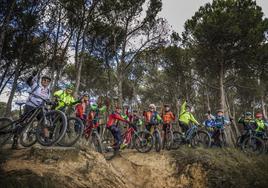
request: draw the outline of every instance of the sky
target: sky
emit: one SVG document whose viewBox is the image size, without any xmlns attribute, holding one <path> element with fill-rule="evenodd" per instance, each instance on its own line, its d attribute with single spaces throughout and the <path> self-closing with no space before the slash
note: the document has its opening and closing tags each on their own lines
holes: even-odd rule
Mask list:
<svg viewBox="0 0 268 188">
<path fill-rule="evenodd" d="M 212 0 L 162 0 L 163 6 L 159 16 L 162 17 L 166 18 L 168 22 L 171 26 L 173 30 L 180 34 L 183 32 L 184 24 L 187 19 L 190 19 L 199 8 L 201 6 L 209 2 L 212 2 Z M 257 5 L 261 6 L 263 11 L 265 15 L 265 17 L 268 17 L 268 0 L 257 0 Z"/>
</svg>

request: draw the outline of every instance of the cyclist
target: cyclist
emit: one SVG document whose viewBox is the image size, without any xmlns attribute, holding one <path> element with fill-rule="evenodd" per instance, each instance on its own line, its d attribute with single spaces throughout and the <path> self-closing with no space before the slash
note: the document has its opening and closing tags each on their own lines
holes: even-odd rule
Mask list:
<svg viewBox="0 0 268 188">
<path fill-rule="evenodd" d="M 213 140 L 214 138 L 215 143 L 219 143 L 220 141 L 220 129 L 222 129 L 226 126 L 224 125 L 229 125 L 231 123 L 224 115 L 224 111 L 222 109 L 218 109 L 215 117 L 215 130 L 212 136 Z"/>
<path fill-rule="evenodd" d="M 120 147 L 120 146 L 122 143 L 121 131 L 120 130 L 118 126 L 119 126 L 119 121 L 125 122 L 127 123 L 131 123 L 123 117 L 122 117 L 121 113 L 121 109 L 118 105 L 113 113 L 109 115 L 107 125 L 106 124 L 107 129 L 111 132 L 115 140 L 115 142 L 114 146 L 116 151 L 119 151 Z"/>
<path fill-rule="evenodd" d="M 137 131 L 142 126 L 143 122 L 141 118 L 138 114 L 138 111 L 137 110 L 133 110 L 133 112 L 131 122 L 132 123 L 135 130 Z"/>
<path fill-rule="evenodd" d="M 268 126 L 268 122 L 264 120 L 263 115 L 262 113 L 256 113 L 255 117 L 256 127 L 255 132 L 256 130 L 257 136 L 263 137 L 262 136 L 266 135 L 265 134 L 265 127 Z"/>
<path fill-rule="evenodd" d="M 97 127 L 97 130 L 99 134 L 100 132 L 99 122 L 100 116 L 99 118 L 100 114 L 100 113 L 104 113 L 107 109 L 107 106 L 105 105 L 99 108 L 97 104 L 93 103 L 95 104 L 90 105 L 90 109 L 89 112 L 88 117 L 87 119 L 89 124 L 88 125 L 93 127 Z"/>
<path fill-rule="evenodd" d="M 205 114 L 206 118 L 207 118 L 203 123 L 204 126 L 210 134 L 211 135 L 213 134 L 215 123 L 215 117 L 209 112 Z"/>
<path fill-rule="evenodd" d="M 165 110 L 161 116 L 163 121 L 163 125 L 161 135 L 163 141 L 167 130 L 168 127 L 170 130 L 171 126 L 171 122 L 174 121 L 175 121 L 175 117 L 171 110 L 170 109 L 170 105 L 166 104 L 164 106 Z"/>
<path fill-rule="evenodd" d="M 153 125 L 156 125 L 162 122 L 162 119 L 156 110 L 156 106 L 154 104 L 150 104 L 149 107 L 149 111 L 145 112 L 144 111 L 145 125 L 145 129 L 150 132 L 151 132 L 151 129 Z"/>
<path fill-rule="evenodd" d="M 75 106 L 76 116 L 76 117 L 80 118 L 85 124 L 85 122 L 87 119 L 88 110 L 89 106 L 89 95 L 87 93 L 83 93 L 81 99 L 80 103 Z"/>
<path fill-rule="evenodd" d="M 57 110 L 65 111 L 67 105 L 74 105 L 80 102 L 80 100 L 78 100 L 76 101 L 72 95 L 74 89 L 74 85 L 73 84 L 69 84 L 67 85 L 65 90 L 60 90 L 55 92 L 53 96 L 56 98 L 57 106 L 54 108 Z"/>
<path fill-rule="evenodd" d="M 239 118 L 238 123 L 243 125 L 243 129 L 244 129 L 241 135 L 240 143 L 238 144 L 242 144 L 247 135 L 249 130 L 253 129 L 256 125 L 256 121 L 253 119 L 252 114 L 251 112 L 245 112 L 243 116 Z"/>
<path fill-rule="evenodd" d="M 24 115 L 25 115 L 32 111 L 43 103 L 43 100 L 37 97 L 40 97 L 47 100 L 50 98 L 50 92 L 49 85 L 51 81 L 51 78 L 47 76 L 42 76 L 41 79 L 36 75 L 32 77 L 30 82 L 31 82 L 30 86 L 31 86 L 30 94 L 26 102 L 26 104 L 24 108 Z M 16 134 L 15 133 L 13 140 L 12 148 L 15 149 L 17 149 L 18 145 L 18 138 Z M 48 138 L 48 131 L 45 127 L 44 131 L 45 137 Z M 42 115 L 38 115 L 37 118 L 40 119 Z"/>
<path fill-rule="evenodd" d="M 193 123 L 197 125 L 197 126 L 200 125 L 198 121 L 195 118 L 191 112 L 191 106 L 188 104 L 187 103 L 186 99 L 181 106 L 179 116 L 179 124 L 182 130 L 183 134 L 184 134 L 188 131 L 191 122 L 192 123 Z"/>
</svg>

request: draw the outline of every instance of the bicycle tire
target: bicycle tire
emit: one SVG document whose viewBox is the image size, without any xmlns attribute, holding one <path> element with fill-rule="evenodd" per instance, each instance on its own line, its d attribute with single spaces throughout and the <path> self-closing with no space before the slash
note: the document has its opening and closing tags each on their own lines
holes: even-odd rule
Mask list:
<svg viewBox="0 0 268 188">
<path fill-rule="evenodd" d="M 221 149 L 223 147 L 228 147 L 227 140 L 227 136 L 225 131 L 221 133 L 220 138 L 220 145 Z"/>
<path fill-rule="evenodd" d="M 242 144 L 244 143 L 241 143 L 241 140 L 242 136 L 238 136 L 236 140 L 236 142 L 235 147 L 238 148 L 242 149 Z"/>
<path fill-rule="evenodd" d="M 14 125 L 12 119 L 4 117 L 0 118 L 0 131 L 6 131 L 10 129 L 13 129 L 14 127 Z M 10 133 L 8 133 L 0 135 L 0 147 L 3 147 L 10 139 L 11 141 L 11 138 L 13 134 L 11 131 Z"/>
<path fill-rule="evenodd" d="M 83 133 L 84 129 L 84 124 L 82 120 L 78 118 L 74 117 L 69 117 L 67 120 L 67 127 L 66 132 L 63 137 L 58 143 L 59 146 L 70 147 L 74 145 L 81 137 Z"/>
<path fill-rule="evenodd" d="M 37 121 L 35 119 L 31 124 L 25 127 L 20 134 L 20 139 L 19 137 L 20 143 L 23 147 L 30 147 L 36 143 L 37 141 L 36 134 L 36 130 L 37 126 L 34 127 L 34 123 Z M 27 144 L 26 139 L 29 140 L 30 140 Z M 37 123 L 38 125 L 38 120 Z"/>
<path fill-rule="evenodd" d="M 156 152 L 160 152 L 162 147 L 162 143 L 161 138 L 159 131 L 154 131 L 153 134 L 154 138 L 154 142 L 155 150 Z"/>
<path fill-rule="evenodd" d="M 140 131 L 138 132 L 137 132 L 133 139 L 134 143 L 134 146 L 137 151 L 141 153 L 145 153 L 150 152 L 154 145 L 154 139 L 151 133 L 146 131 Z"/>
<path fill-rule="evenodd" d="M 183 134 L 181 132 L 177 131 L 173 131 L 173 143 L 171 147 L 171 149 L 175 150 L 179 148 L 182 144 L 183 141 L 182 136 Z"/>
<path fill-rule="evenodd" d="M 254 151 L 253 150 L 254 154 L 258 155 L 262 154 L 265 150 L 265 145 L 264 141 L 260 138 L 255 136 L 251 136 L 251 137 L 244 138 L 246 139 L 244 140 L 242 145 L 242 149 L 244 152 L 249 154 L 253 152 L 249 152 L 248 148 L 250 148 L 251 149 L 253 145 L 251 144 L 257 144 L 258 149 Z M 249 142 L 250 140 L 250 144 Z M 251 145 L 248 145 L 249 144 Z"/>
<path fill-rule="evenodd" d="M 103 153 L 103 149 L 102 142 L 100 136 L 97 132 L 94 131 L 91 136 L 92 136 L 91 142 L 92 142 L 94 149 L 96 152 Z"/>
<path fill-rule="evenodd" d="M 110 139 L 106 139 L 102 140 L 103 151 L 102 153 L 105 159 L 107 160 L 111 160 L 116 156 L 117 152 L 115 150 L 114 145 L 114 141 L 113 141 Z"/>
<path fill-rule="evenodd" d="M 165 146 L 167 150 L 170 150 L 172 147 L 174 138 L 173 137 L 173 131 L 169 130 L 168 130 L 165 136 L 165 141 L 166 139 L 165 144 Z"/>
<path fill-rule="evenodd" d="M 208 132 L 203 130 L 198 130 L 197 132 L 192 135 L 190 139 L 190 143 L 193 148 L 202 146 L 200 144 L 201 142 L 203 147 L 204 145 L 204 148 L 209 148 L 211 145 L 211 138 Z M 203 134 L 204 138 L 203 138 L 199 135 Z M 199 140 L 196 140 L 197 139 Z"/>
<path fill-rule="evenodd" d="M 51 146 L 58 143 L 63 137 L 66 132 L 67 128 L 67 119 L 64 113 L 58 110 L 52 110 L 48 112 L 44 115 L 48 116 L 47 119 L 50 124 L 50 126 L 46 126 L 45 128 L 47 128 L 49 132 L 49 138 L 46 140 L 43 133 L 44 126 L 42 124 L 43 118 L 39 121 L 41 125 L 39 125 L 37 132 L 37 142 L 44 146 Z M 56 121 L 57 120 L 56 124 L 54 121 Z"/>
</svg>

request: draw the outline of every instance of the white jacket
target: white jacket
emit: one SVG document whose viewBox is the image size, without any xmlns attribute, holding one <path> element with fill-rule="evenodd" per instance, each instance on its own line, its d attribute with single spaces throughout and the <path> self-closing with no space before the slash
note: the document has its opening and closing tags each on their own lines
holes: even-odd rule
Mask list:
<svg viewBox="0 0 268 188">
<path fill-rule="evenodd" d="M 30 94 L 26 102 L 26 106 L 27 105 L 31 106 L 36 107 L 40 106 L 43 102 L 43 100 L 39 98 L 34 96 L 34 95 L 39 96 L 45 99 L 49 99 L 50 97 L 50 93 L 49 84 L 47 87 L 43 87 L 41 84 L 40 79 L 39 80 L 38 76 L 35 76 L 32 81 L 33 81 L 33 85 L 31 87 L 30 93 L 31 93 L 35 94 L 33 95 Z"/>
</svg>

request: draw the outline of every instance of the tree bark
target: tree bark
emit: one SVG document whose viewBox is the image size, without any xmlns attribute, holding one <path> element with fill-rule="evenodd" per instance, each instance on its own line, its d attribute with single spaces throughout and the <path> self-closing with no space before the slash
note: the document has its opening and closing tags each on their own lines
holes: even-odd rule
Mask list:
<svg viewBox="0 0 268 188">
<path fill-rule="evenodd" d="M 219 76 L 220 91 L 220 107 L 224 112 L 226 115 L 225 110 L 226 110 L 225 106 L 226 102 L 225 104 L 225 98 L 224 83 L 224 69 L 223 62 L 221 62 L 220 65 L 220 76 L 219 74 L 220 78 Z"/>
<path fill-rule="evenodd" d="M 8 25 L 10 20 L 11 14 L 12 13 L 16 3 L 16 1 L 14 0 L 11 1 L 11 6 L 4 20 L 4 22 L 2 26 L 0 38 L 0 62 L 2 58 L 3 43 L 4 43 L 5 36 L 7 29 L 7 25 Z"/>
<path fill-rule="evenodd" d="M 9 98 L 7 104 L 5 115 L 6 117 L 10 117 L 11 115 L 12 103 L 15 93 L 17 86 L 18 81 L 20 74 L 20 62 L 16 67 L 15 71 L 15 75 L 14 80 L 12 86 L 12 87 Z"/>
</svg>

